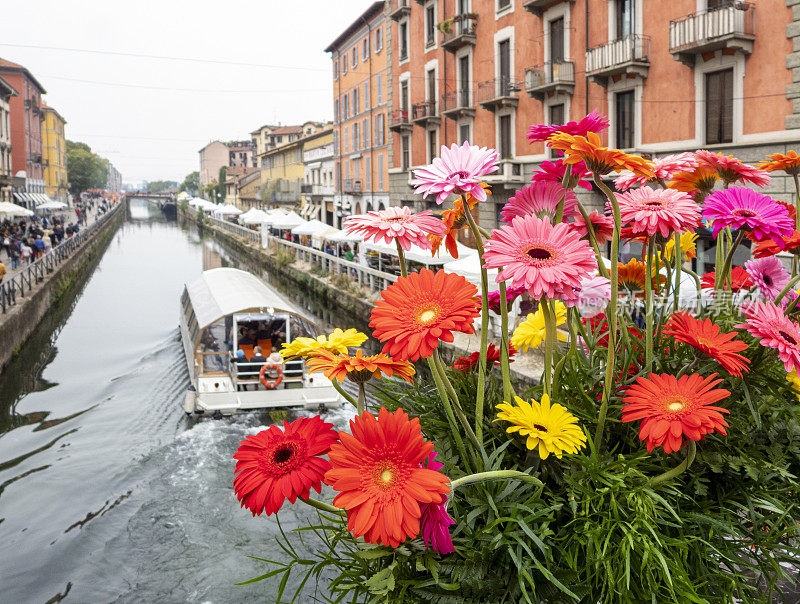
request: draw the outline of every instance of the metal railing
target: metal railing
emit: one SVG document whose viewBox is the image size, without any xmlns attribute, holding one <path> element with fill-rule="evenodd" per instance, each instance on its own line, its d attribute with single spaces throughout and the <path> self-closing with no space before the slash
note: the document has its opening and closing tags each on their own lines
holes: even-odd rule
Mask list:
<svg viewBox="0 0 800 604">
<path fill-rule="evenodd" d="M 412 115 L 414 120 L 433 117 L 437 117 L 437 103 L 433 100 L 416 103 L 412 106 Z"/>
<path fill-rule="evenodd" d="M 593 48 L 586 51 L 586 73 L 606 71 L 623 64 L 634 62 L 649 62 L 650 40 L 649 36 L 631 35 Z"/>
<path fill-rule="evenodd" d="M 696 12 L 678 19 L 671 20 L 669 24 L 669 50 L 673 51 L 696 46 L 700 46 L 726 36 L 731 37 L 738 35 L 749 37 L 753 37 L 755 33 L 755 4 L 746 2 L 731 2 L 721 7 Z"/>
<path fill-rule="evenodd" d="M 570 61 L 558 61 L 554 62 L 547 62 L 525 70 L 525 86 L 526 90 L 534 90 L 546 86 L 559 83 L 570 84 L 574 84 L 575 78 L 574 62 Z"/>
<path fill-rule="evenodd" d="M 354 179 L 350 178 L 348 179 L 344 179 L 343 184 L 343 189 L 345 193 L 362 193 L 362 184 L 360 179 Z"/>
<path fill-rule="evenodd" d="M 484 103 L 496 99 L 516 96 L 521 88 L 520 83 L 508 76 L 504 76 L 478 83 L 477 98 L 478 103 Z"/>
<path fill-rule="evenodd" d="M 444 94 L 443 97 L 443 107 L 444 111 L 449 111 L 459 109 L 467 109 L 475 107 L 471 102 L 471 92 L 468 88 L 455 91 Z"/>
<path fill-rule="evenodd" d="M 17 297 L 24 298 L 37 284 L 42 282 L 51 274 L 65 261 L 72 257 L 73 253 L 77 250 L 117 213 L 124 204 L 119 202 L 115 207 L 99 218 L 92 224 L 53 247 L 50 251 L 12 276 L 7 276 L 0 285 L 0 309 L 4 315 L 10 307 L 16 305 Z"/>
<path fill-rule="evenodd" d="M 212 217 L 209 219 L 214 224 L 223 230 L 234 235 L 248 240 L 259 245 L 261 242 L 261 237 L 259 232 L 234 223 Z"/>
<path fill-rule="evenodd" d="M 391 128 L 399 126 L 410 125 L 410 119 L 409 112 L 406 110 L 398 109 L 391 112 L 389 116 L 389 127 Z"/>
<path fill-rule="evenodd" d="M 477 21 L 473 16 L 464 14 L 454 16 L 449 30 L 443 32 L 442 42 L 444 46 L 452 43 L 462 36 L 468 36 L 475 37 Z"/>
</svg>

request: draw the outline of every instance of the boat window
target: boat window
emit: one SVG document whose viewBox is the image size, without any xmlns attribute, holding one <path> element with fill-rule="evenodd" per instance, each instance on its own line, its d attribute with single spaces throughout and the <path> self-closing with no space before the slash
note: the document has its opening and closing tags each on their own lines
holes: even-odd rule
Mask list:
<svg viewBox="0 0 800 604">
<path fill-rule="evenodd" d="M 287 339 L 287 315 L 250 317 L 244 320 L 240 319 L 236 322 L 235 347 L 244 350 L 248 358 L 252 353 L 252 349 L 257 346 L 261 348 L 263 356 L 269 356 L 273 348 L 279 351 Z"/>
</svg>

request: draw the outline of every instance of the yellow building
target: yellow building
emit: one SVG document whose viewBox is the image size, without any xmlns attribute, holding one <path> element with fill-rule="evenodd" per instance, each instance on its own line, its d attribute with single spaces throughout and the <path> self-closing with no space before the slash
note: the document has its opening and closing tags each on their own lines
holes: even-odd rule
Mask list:
<svg viewBox="0 0 800 604">
<path fill-rule="evenodd" d="M 67 203 L 68 189 L 66 153 L 66 146 L 64 128 L 66 121 L 56 110 L 48 106 L 44 106 L 45 120 L 42 136 L 43 140 L 46 193 L 50 198 Z"/>
<path fill-rule="evenodd" d="M 303 161 L 303 138 L 268 151 L 260 155 L 261 165 L 261 187 L 265 190 L 264 197 L 265 204 L 269 207 L 277 205 L 286 205 L 299 209 L 301 198 L 301 186 L 305 177 L 305 167 Z"/>
</svg>

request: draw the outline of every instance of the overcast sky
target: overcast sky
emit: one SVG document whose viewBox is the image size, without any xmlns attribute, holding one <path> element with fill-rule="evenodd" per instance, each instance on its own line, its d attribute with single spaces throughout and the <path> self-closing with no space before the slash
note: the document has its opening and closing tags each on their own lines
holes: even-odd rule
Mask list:
<svg viewBox="0 0 800 604">
<path fill-rule="evenodd" d="M 25 65 L 47 90 L 46 101 L 67 119 L 67 138 L 88 143 L 94 151 L 110 159 L 122 173 L 125 182 L 165 179 L 179 180 L 198 167 L 198 150 L 212 139 L 249 139 L 249 132 L 268 122 L 294 123 L 332 119 L 332 92 L 330 59 L 323 49 L 370 5 L 370 0 L 191 0 L 48 0 L 24 1 L 0 0 L 1 29 L 0 57 Z M 117 53 L 189 58 L 193 61 L 113 55 Z"/>
</svg>

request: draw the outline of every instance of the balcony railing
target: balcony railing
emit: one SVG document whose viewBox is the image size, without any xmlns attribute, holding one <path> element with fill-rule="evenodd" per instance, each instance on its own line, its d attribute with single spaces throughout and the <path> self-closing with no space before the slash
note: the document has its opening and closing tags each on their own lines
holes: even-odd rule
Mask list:
<svg viewBox="0 0 800 604">
<path fill-rule="evenodd" d="M 548 62 L 525 70 L 525 90 L 530 96 L 542 99 L 548 92 L 562 92 L 572 94 L 575 84 L 575 78 L 574 61 L 557 61 L 555 62 Z"/>
<path fill-rule="evenodd" d="M 508 76 L 504 76 L 480 83 L 477 90 L 477 102 L 483 107 L 493 111 L 506 107 L 516 107 L 519 102 L 518 94 L 521 89 L 521 84 Z"/>
<path fill-rule="evenodd" d="M 425 127 L 436 124 L 437 125 L 442 121 L 438 114 L 437 102 L 433 100 L 423 102 L 414 104 L 412 107 L 412 120 L 415 124 L 420 125 Z"/>
<path fill-rule="evenodd" d="M 358 194 L 362 193 L 362 184 L 360 179 L 344 179 L 343 184 L 343 189 L 345 193 Z"/>
<path fill-rule="evenodd" d="M 732 48 L 747 54 L 752 53 L 755 30 L 755 4 L 746 2 L 728 2 L 724 6 L 693 13 L 679 19 L 671 20 L 669 24 L 669 50 L 675 59 L 693 67 L 696 55 L 724 48 Z"/>
<path fill-rule="evenodd" d="M 410 14 L 411 11 L 410 0 L 392 0 L 390 6 L 390 11 L 389 15 L 391 19 L 397 21 Z"/>
<path fill-rule="evenodd" d="M 456 120 L 466 117 L 474 117 L 475 113 L 475 107 L 471 98 L 471 90 L 467 89 L 460 90 L 447 93 L 443 96 L 443 103 L 442 112 L 446 117 Z"/>
<path fill-rule="evenodd" d="M 393 111 L 389 116 L 389 129 L 391 130 L 398 131 L 411 130 L 412 126 L 409 113 L 407 110 L 398 109 Z"/>
<path fill-rule="evenodd" d="M 475 45 L 476 41 L 476 29 L 477 21 L 472 14 L 465 14 L 461 15 L 457 15 L 451 20 L 439 24 L 443 34 L 442 43 L 442 47 L 451 52 L 454 52 L 460 48 L 468 44 Z"/>
<path fill-rule="evenodd" d="M 636 75 L 642 77 L 646 77 L 649 70 L 650 37 L 641 35 L 632 35 L 593 48 L 586 51 L 586 73 L 594 81 L 602 85 L 606 85 L 608 78 L 613 75 L 622 74 Z"/>
</svg>

